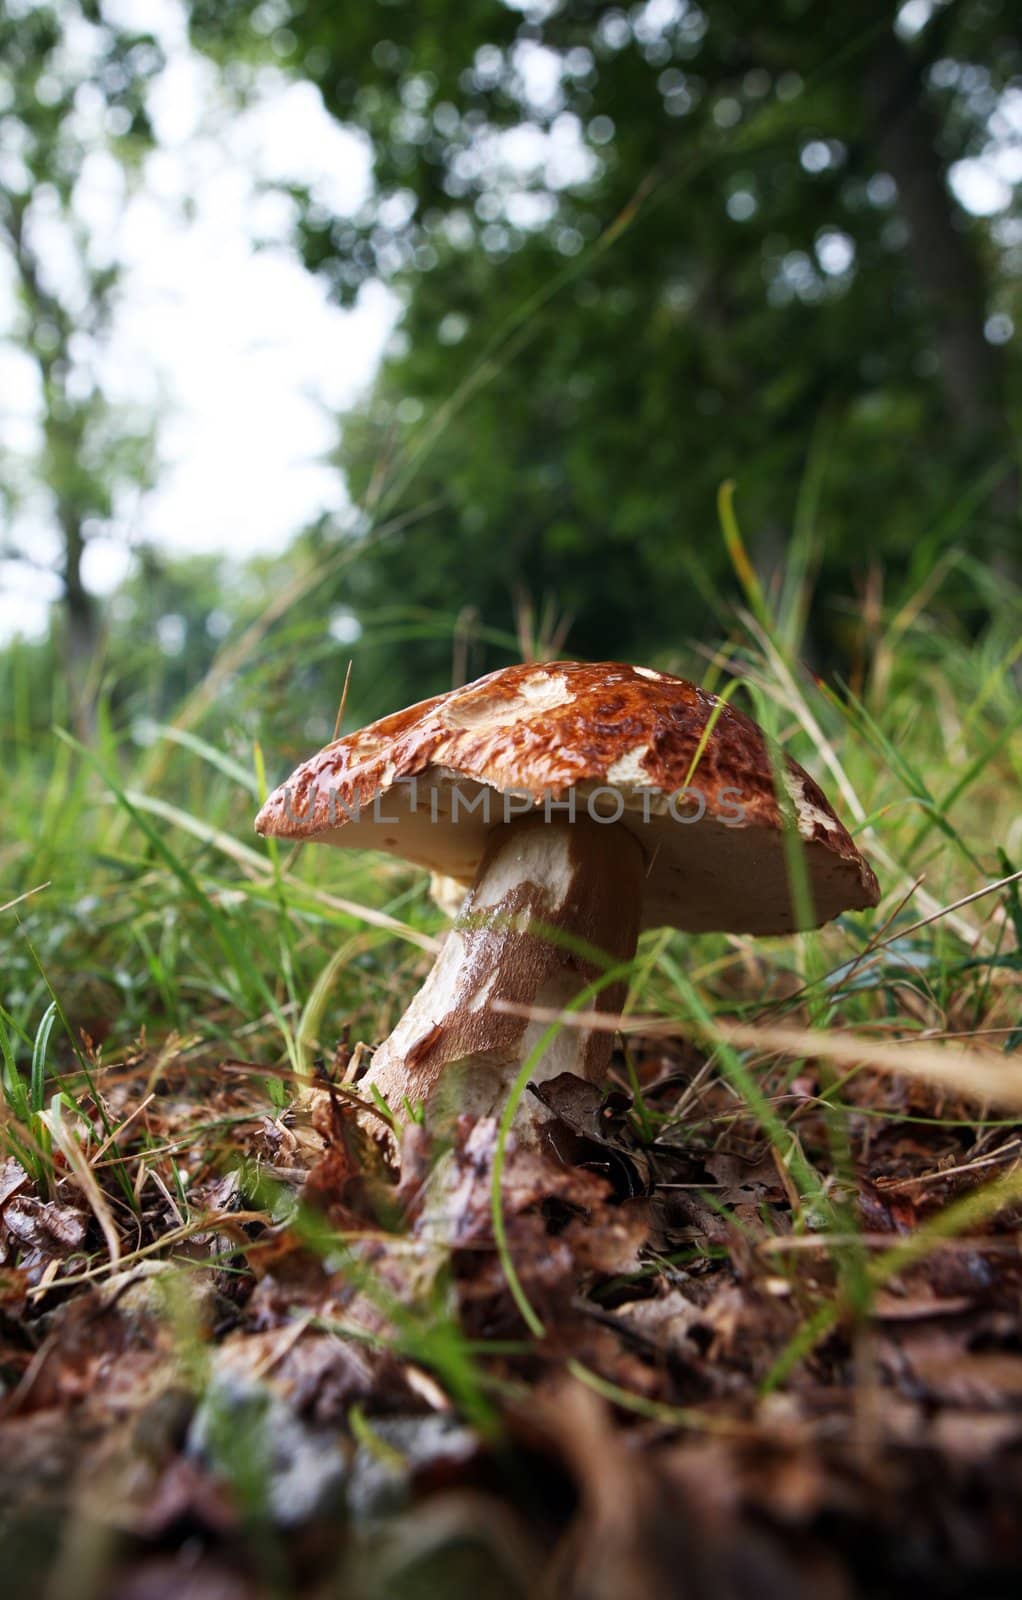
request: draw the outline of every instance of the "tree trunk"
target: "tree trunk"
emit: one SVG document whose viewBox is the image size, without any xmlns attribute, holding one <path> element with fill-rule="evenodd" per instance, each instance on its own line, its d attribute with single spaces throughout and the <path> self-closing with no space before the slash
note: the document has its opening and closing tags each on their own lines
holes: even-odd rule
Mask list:
<svg viewBox="0 0 1022 1600">
<path fill-rule="evenodd" d="M 917 62 L 893 32 L 885 29 L 868 60 L 863 80 L 863 93 L 876 152 L 897 185 L 900 208 L 909 232 L 908 253 L 912 271 L 930 308 L 948 408 L 965 436 L 982 448 L 983 455 L 993 462 L 1003 457 L 1005 465 L 991 500 L 995 514 L 1007 521 L 1018 516 L 1019 484 L 1004 396 L 1005 390 L 1002 353 L 984 337 L 988 298 L 981 268 L 959 223 L 939 151 L 937 122 L 925 100 L 921 75 L 924 63 Z"/>
<path fill-rule="evenodd" d="M 64 564 L 65 662 L 70 720 L 75 736 L 84 743 L 92 743 L 96 730 L 95 695 L 99 637 L 99 622 L 95 600 L 83 584 L 81 570 L 84 541 L 80 521 L 73 507 L 60 506 L 58 513 L 64 541 Z"/>
</svg>

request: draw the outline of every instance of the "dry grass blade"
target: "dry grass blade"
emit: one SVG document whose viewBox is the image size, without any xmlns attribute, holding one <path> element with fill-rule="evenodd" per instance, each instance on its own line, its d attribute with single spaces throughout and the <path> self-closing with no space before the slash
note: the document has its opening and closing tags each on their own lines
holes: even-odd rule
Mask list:
<svg viewBox="0 0 1022 1600">
<path fill-rule="evenodd" d="M 58 1281 L 62 1291 L 72 1287 L 102 1281 L 118 1267 L 125 1270 L 154 1256 L 166 1255 L 172 1261 L 172 1248 L 197 1234 L 206 1233 L 223 1233 L 237 1240 L 240 1247 L 250 1244 L 242 1230 L 249 1223 L 268 1225 L 272 1219 L 265 1210 L 211 1211 L 176 1228 L 168 1230 L 155 1240 L 109 1262 L 99 1264 L 76 1273 L 62 1275 Z M 35 1301 L 45 1296 L 53 1285 L 47 1281 L 42 1281 L 28 1291 L 29 1300 Z"/>
<path fill-rule="evenodd" d="M 876 1071 L 914 1077 L 973 1101 L 1010 1110 L 1022 1110 L 1022 1079 L 1016 1062 L 1002 1055 L 908 1040 L 901 1042 L 881 1042 L 861 1035 L 788 1026 L 753 1025 L 714 1020 L 713 1035 L 727 1044 L 768 1054 L 797 1056 L 828 1060 L 847 1067 L 862 1066 Z M 564 1011 L 547 1007 L 519 1007 L 498 1000 L 493 1007 L 546 1024 L 559 1022 L 565 1026 L 661 1037 L 696 1031 L 687 1020 L 650 1016 L 626 1017 L 592 1011 Z"/>
<path fill-rule="evenodd" d="M 49 879 L 45 882 L 37 885 L 23 892 L 0 906 L 0 912 L 5 912 L 21 904 L 50 886 Z"/>
<path fill-rule="evenodd" d="M 344 715 L 348 697 L 353 666 L 353 659 L 349 659 L 337 713 L 332 737 L 334 742 L 338 740 L 343 723 Z"/>
<path fill-rule="evenodd" d="M 860 1035 L 785 1026 L 768 1027 L 726 1023 L 717 1024 L 719 1033 L 724 1040 L 741 1048 L 763 1049 L 776 1054 L 808 1056 L 851 1067 L 860 1065 L 881 1072 L 911 1076 L 974 1101 L 1013 1110 L 1022 1109 L 1022 1080 L 1016 1063 L 1000 1054 L 914 1041 L 880 1042 Z"/>
<path fill-rule="evenodd" d="M 257 880 L 268 881 L 272 878 L 272 866 L 265 857 L 227 832 L 174 805 L 141 791 L 132 789 L 126 792 L 126 797 L 135 808 L 161 818 L 215 848 Z M 395 935 L 433 955 L 439 951 L 440 941 L 377 909 L 343 897 L 327 893 L 310 885 L 302 884 L 295 887 L 302 897 L 328 909 L 338 911 L 364 923 Z"/>
<path fill-rule="evenodd" d="M 952 919 L 952 914 L 961 908 L 1022 880 L 1022 869 L 993 881 L 945 906 L 941 907 L 905 927 L 900 928 L 879 942 L 874 944 L 864 953 L 862 965 L 898 940 L 903 939 L 943 918 Z"/>
<path fill-rule="evenodd" d="M 107 1246 L 111 1270 L 117 1267 L 121 1258 L 121 1245 L 116 1225 L 107 1200 L 95 1176 L 85 1155 L 61 1117 L 59 1101 L 55 1101 L 50 1110 L 40 1113 L 40 1119 L 48 1128 L 54 1143 L 63 1155 L 97 1220 Z"/>
</svg>

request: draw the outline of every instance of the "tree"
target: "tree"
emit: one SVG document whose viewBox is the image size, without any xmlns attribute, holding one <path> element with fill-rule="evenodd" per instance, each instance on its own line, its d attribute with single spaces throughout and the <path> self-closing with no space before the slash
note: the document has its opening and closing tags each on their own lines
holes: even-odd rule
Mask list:
<svg viewBox="0 0 1022 1600">
<path fill-rule="evenodd" d="M 1007 351 L 996 344 L 1011 308 L 1010 232 L 964 212 L 948 180 L 953 162 L 984 150 L 1022 53 L 998 0 L 893 8 L 871 0 L 843 7 L 798 0 L 767 8 L 742 0 L 702 7 L 683 0 L 652 0 L 626 8 L 583 0 L 515 0 L 514 6 L 435 0 L 338 8 L 317 0 L 293 7 L 195 1 L 193 34 L 208 49 L 231 52 L 270 40 L 275 57 L 315 81 L 334 116 L 363 127 L 373 142 L 377 195 L 356 217 L 334 217 L 307 203 L 300 231 L 305 258 L 346 301 L 374 274 L 400 284 L 408 298 L 403 334 L 362 417 L 348 420 L 339 457 L 361 499 L 410 520 L 357 568 L 355 602 L 366 617 L 402 601 L 505 624 L 517 593 L 574 614 L 573 647 L 583 653 L 670 651 L 701 623 L 725 581 L 713 506 L 722 479 L 738 479 L 743 520 L 768 576 L 783 554 L 797 497 L 815 526 L 822 590 L 841 606 L 867 553 L 907 578 L 927 567 L 950 526 L 974 554 L 1008 553 L 1018 530 Z M 813 619 L 818 648 L 840 650 L 844 621 L 837 610 Z M 435 645 L 431 659 L 439 676 L 450 646 Z"/>
<path fill-rule="evenodd" d="M 118 263 L 86 224 L 82 190 L 102 175 L 122 206 L 151 136 L 145 108 L 146 88 L 163 63 L 157 43 L 147 33 L 118 28 L 105 21 L 100 5 L 83 4 L 28 4 L 0 9 L 0 59 L 4 61 L 2 131 L 6 150 L 0 199 L 0 251 L 16 292 L 16 308 L 3 339 L 35 371 L 38 423 L 27 446 L 6 449 L 0 558 L 51 569 L 45 537 L 56 535 L 63 608 L 63 646 L 73 724 L 82 737 L 91 734 L 99 623 L 96 602 L 85 584 L 83 564 L 87 542 L 108 530 L 125 486 L 146 486 L 153 468 L 151 423 L 110 402 L 99 373 L 121 282 Z"/>
</svg>

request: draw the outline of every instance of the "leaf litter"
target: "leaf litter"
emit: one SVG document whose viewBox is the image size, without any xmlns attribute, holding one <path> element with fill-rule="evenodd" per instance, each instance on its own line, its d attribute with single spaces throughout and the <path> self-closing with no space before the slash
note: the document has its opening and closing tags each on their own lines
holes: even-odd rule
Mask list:
<svg viewBox="0 0 1022 1600">
<path fill-rule="evenodd" d="M 497 1125 L 462 1119 L 442 1150 L 414 1123 L 403 1136 L 399 1179 L 339 1085 L 328 1083 L 268 1116 L 258 1066 L 225 1074 L 214 1059 L 162 1057 L 156 1096 L 145 1049 L 97 1078 L 116 1139 L 100 1139 L 99 1107 L 83 1095 L 76 1138 L 99 1154 L 90 1169 L 101 1203 L 58 1147 L 46 1186 L 11 1157 L 0 1168 L 0 1547 L 9 1581 L 30 1592 L 127 1600 L 262 1600 L 263 1596 L 559 1595 L 589 1600 L 623 1596 L 764 1597 L 1009 1593 L 1022 1565 L 1022 1262 L 1019 1255 L 1018 1129 L 982 1123 L 946 1089 L 861 1071 L 844 1084 L 844 1136 L 835 1136 L 825 1064 L 767 1068 L 760 1080 L 820 1185 L 812 1194 L 690 1044 L 632 1039 L 628 1048 L 643 1106 L 634 1103 L 622 1059 L 609 1093 L 564 1077 L 534 1089 L 552 1117 L 544 1149 L 507 1145 L 501 1196 L 508 1253 L 545 1336 L 529 1335 L 493 1234 L 491 1187 Z M 118 1227 L 120 1260 L 113 1259 L 97 1210 Z M 954 1205 L 974 1207 L 953 1230 L 942 1226 Z"/>
</svg>

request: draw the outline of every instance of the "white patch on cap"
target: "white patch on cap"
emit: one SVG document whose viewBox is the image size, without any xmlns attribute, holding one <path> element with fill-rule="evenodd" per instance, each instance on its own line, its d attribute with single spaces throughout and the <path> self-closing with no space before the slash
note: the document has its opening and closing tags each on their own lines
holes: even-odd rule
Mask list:
<svg viewBox="0 0 1022 1600">
<path fill-rule="evenodd" d="M 363 730 L 333 741 L 324 748 L 330 750 L 344 746 L 351 760 L 360 764 L 371 760 L 390 747 L 393 741 L 391 737 L 383 737 L 372 731 Z"/>
<path fill-rule="evenodd" d="M 784 778 L 785 786 L 794 806 L 799 832 L 802 837 L 810 840 L 815 837 L 817 828 L 821 829 L 828 840 L 834 837 L 834 819 L 811 800 L 806 792 L 805 781 L 801 776 L 785 769 Z"/>
<path fill-rule="evenodd" d="M 628 751 L 611 763 L 606 772 L 606 783 L 613 785 L 633 785 L 637 787 L 649 786 L 650 780 L 649 775 L 642 763 L 648 752 L 648 745 L 641 744 Z"/>
<path fill-rule="evenodd" d="M 443 709 L 444 721 L 450 726 L 466 730 L 476 728 L 491 722 L 510 725 L 570 703 L 573 697 L 564 673 L 536 673 L 522 682 L 515 698 L 507 699 L 496 694 L 473 692 L 452 698 Z"/>
<path fill-rule="evenodd" d="M 640 666 L 633 668 L 637 674 L 647 679 L 655 681 L 663 681 L 665 675 L 652 669 Z"/>
<path fill-rule="evenodd" d="M 563 674 L 547 673 L 525 679 L 520 688 L 520 695 L 537 710 L 547 710 L 563 704 L 570 703 L 572 696 L 569 690 L 567 678 Z"/>
</svg>

